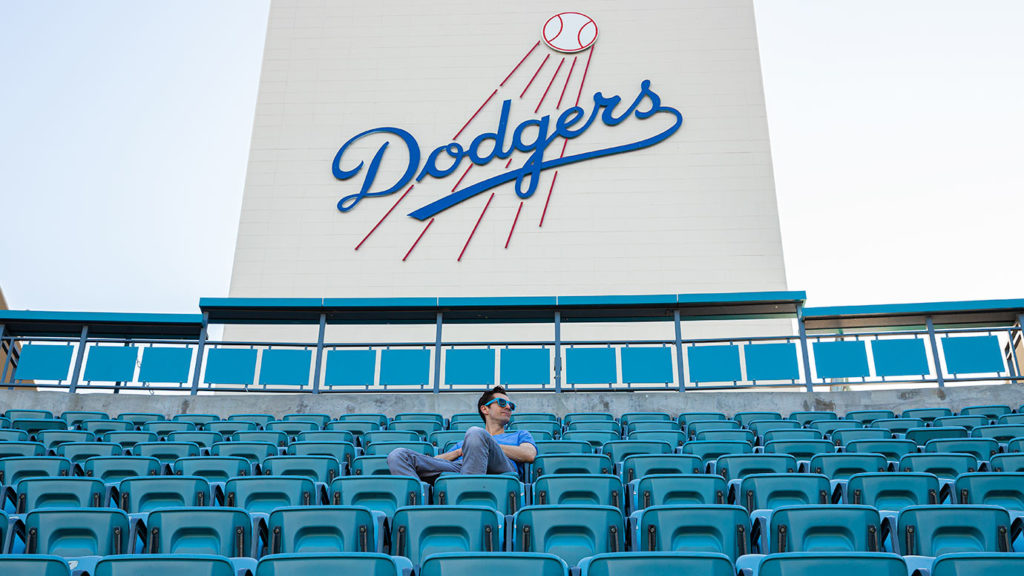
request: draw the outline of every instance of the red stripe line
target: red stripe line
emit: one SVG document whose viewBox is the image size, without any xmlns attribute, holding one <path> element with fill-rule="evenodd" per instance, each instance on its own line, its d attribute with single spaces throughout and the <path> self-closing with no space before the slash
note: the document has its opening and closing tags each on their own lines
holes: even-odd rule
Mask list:
<svg viewBox="0 0 1024 576">
<path fill-rule="evenodd" d="M 505 245 L 505 249 L 507 249 L 510 243 L 511 238 L 516 226 L 524 201 L 521 200 L 519 207 L 517 210 L 516 214 Z"/>
<path fill-rule="evenodd" d="M 535 113 L 538 111 L 555 80 L 561 68 L 564 63 L 565 57 L 563 57 L 559 63 L 553 76 L 543 94 L 535 109 Z"/>
<path fill-rule="evenodd" d="M 460 262 L 467 248 L 477 229 L 495 194 L 493 191 L 487 202 L 477 221 L 460 254 L 457 260 Z"/>
<path fill-rule="evenodd" d="M 409 256 L 417 245 L 420 240 L 434 221 L 433 217 L 426 225 L 421 233 L 405 255 L 402 260 L 404 263 Z"/>
<path fill-rule="evenodd" d="M 378 222 L 367 234 L 355 248 L 357 251 L 370 236 L 384 221 L 413 188 L 414 184 L 410 186 Z"/>
<path fill-rule="evenodd" d="M 559 171 L 556 171 L 553 177 L 545 203 L 540 222 L 538 227 L 542 227 L 548 206 L 557 177 Z"/>
<path fill-rule="evenodd" d="M 575 105 L 578 106 L 589 67 L 590 62 L 594 51 L 594 46 L 590 47 L 590 51 L 584 72 L 581 82 Z"/>
<path fill-rule="evenodd" d="M 507 163 L 506 164 L 505 168 L 508 169 L 511 163 L 512 159 L 511 155 Z"/>
<path fill-rule="evenodd" d="M 519 98 L 522 98 L 525 94 L 528 89 L 532 84 L 532 83 L 546 63 L 550 57 L 550 54 L 547 54 L 541 64 L 522 92 Z"/>
<path fill-rule="evenodd" d="M 473 166 L 471 163 L 452 189 L 452 193 L 456 190 L 470 170 Z"/>
<path fill-rule="evenodd" d="M 563 139 L 563 147 L 561 153 L 559 157 L 560 158 L 564 157 L 565 152 L 568 141 L 566 138 L 564 141 Z"/>
<path fill-rule="evenodd" d="M 556 110 L 560 109 L 561 104 L 572 75 L 576 62 L 578 57 L 574 57 L 567 77 L 557 104 L 556 106 Z"/>
<path fill-rule="evenodd" d="M 453 140 L 457 140 L 457 139 L 465 129 L 473 120 L 494 96 L 498 90 L 496 88 L 492 93 L 464 125 L 453 138 Z"/>
<path fill-rule="evenodd" d="M 522 64 L 532 53 L 539 45 L 541 41 L 537 41 L 537 42 L 526 54 L 499 85 L 499 87 L 503 87 L 504 85 Z"/>
</svg>

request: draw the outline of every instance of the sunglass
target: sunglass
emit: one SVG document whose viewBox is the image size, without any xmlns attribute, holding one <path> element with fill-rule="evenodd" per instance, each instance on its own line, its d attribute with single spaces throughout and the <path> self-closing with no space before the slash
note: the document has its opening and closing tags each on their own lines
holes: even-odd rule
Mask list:
<svg viewBox="0 0 1024 576">
<path fill-rule="evenodd" d="M 495 398 L 482 405 L 484 406 L 488 406 L 492 404 L 497 403 L 498 407 L 503 408 L 508 407 L 511 411 L 515 411 L 516 407 L 515 403 L 511 401 L 507 400 L 503 398 Z"/>
</svg>

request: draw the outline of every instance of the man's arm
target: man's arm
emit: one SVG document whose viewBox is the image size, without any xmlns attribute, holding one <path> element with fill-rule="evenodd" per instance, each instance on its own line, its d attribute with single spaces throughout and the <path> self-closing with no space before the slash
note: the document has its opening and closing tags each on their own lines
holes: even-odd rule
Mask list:
<svg viewBox="0 0 1024 576">
<path fill-rule="evenodd" d="M 448 461 L 453 461 L 457 459 L 462 456 L 462 449 L 458 448 L 450 452 L 438 455 L 437 458 L 442 459 Z"/>
<path fill-rule="evenodd" d="M 516 462 L 525 464 L 534 462 L 537 454 L 536 447 L 530 443 L 524 443 L 516 446 L 506 445 L 500 445 L 504 454 Z"/>
</svg>

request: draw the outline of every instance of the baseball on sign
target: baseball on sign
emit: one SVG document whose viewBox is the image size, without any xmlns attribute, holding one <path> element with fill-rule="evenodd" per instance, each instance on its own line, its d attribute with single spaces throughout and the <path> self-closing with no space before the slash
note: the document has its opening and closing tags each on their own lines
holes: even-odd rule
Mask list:
<svg viewBox="0 0 1024 576">
<path fill-rule="evenodd" d="M 572 53 L 579 52 L 591 47 L 596 40 L 598 33 L 597 25 L 591 17 L 577 12 L 563 12 L 552 17 L 545 24 L 542 31 L 544 42 L 551 48 L 562 53 Z"/>
</svg>

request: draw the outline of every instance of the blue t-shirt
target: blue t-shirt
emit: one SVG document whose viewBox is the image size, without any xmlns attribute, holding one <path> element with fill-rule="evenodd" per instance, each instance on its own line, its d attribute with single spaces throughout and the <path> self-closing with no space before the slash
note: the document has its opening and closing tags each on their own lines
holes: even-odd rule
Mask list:
<svg viewBox="0 0 1024 576">
<path fill-rule="evenodd" d="M 525 430 L 510 432 L 506 432 L 491 436 L 498 444 L 513 446 L 517 446 L 526 443 L 533 445 L 536 450 L 537 447 L 534 440 L 529 432 Z M 525 478 L 525 466 L 509 458 L 509 460 L 515 463 L 520 479 Z M 458 441 L 453 449 L 459 449 L 463 446 L 463 441 Z M 462 461 L 461 456 L 454 461 Z"/>
</svg>

